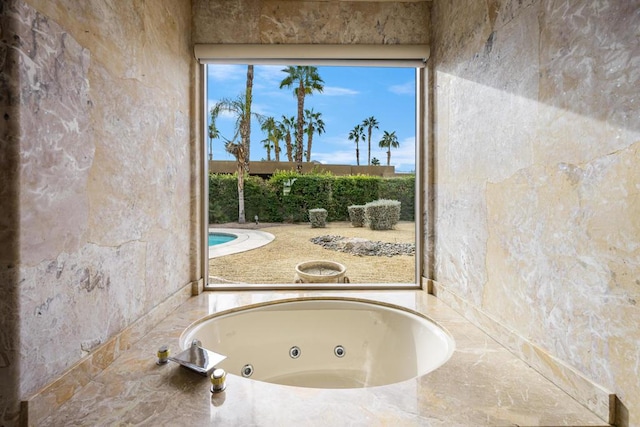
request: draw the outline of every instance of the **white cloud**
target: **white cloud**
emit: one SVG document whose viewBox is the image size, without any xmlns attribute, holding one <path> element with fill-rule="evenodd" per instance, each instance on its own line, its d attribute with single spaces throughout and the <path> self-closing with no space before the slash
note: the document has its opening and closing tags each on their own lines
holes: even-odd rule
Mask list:
<svg viewBox="0 0 640 427">
<path fill-rule="evenodd" d="M 325 86 L 323 90 L 322 95 L 331 96 L 349 96 L 358 95 L 359 93 L 360 92 L 347 88 L 335 87 L 329 86 Z"/>
<path fill-rule="evenodd" d="M 220 82 L 221 81 L 231 81 L 244 80 L 246 77 L 246 66 L 242 65 L 232 65 L 224 64 L 220 65 L 216 64 L 214 65 L 210 65 L 207 67 L 208 71 L 208 77 L 213 80 Z"/>
<path fill-rule="evenodd" d="M 341 164 L 356 165 L 355 143 L 342 137 L 324 137 L 314 143 L 314 145 L 318 151 L 314 150 L 312 154 L 312 160 L 318 161 L 324 164 Z M 415 137 L 409 137 L 400 141 L 400 145 L 397 149 L 391 148 L 391 165 L 395 167 L 396 171 L 408 172 L 415 171 Z M 371 158 L 377 158 L 381 165 L 386 165 L 387 155 L 386 150 L 378 147 L 378 140 L 372 136 L 371 147 Z M 360 165 L 367 165 L 367 142 L 359 143 L 360 153 Z M 337 149 L 331 149 L 331 147 L 337 147 Z"/>
<path fill-rule="evenodd" d="M 282 72 L 283 66 L 273 65 L 266 66 L 256 66 L 255 69 L 254 82 L 261 82 L 260 85 L 268 87 L 274 87 L 278 88 L 280 83 L 286 76 L 286 74 Z"/>
<path fill-rule="evenodd" d="M 401 95 L 414 95 L 415 93 L 415 83 L 414 81 L 410 81 L 403 84 L 393 85 L 388 88 L 389 91 L 396 94 Z"/>
<path fill-rule="evenodd" d="M 401 141 L 400 142 L 400 147 L 391 149 L 391 165 L 396 167 L 396 171 L 402 171 L 406 172 L 411 171 L 415 171 L 415 137 L 408 137 Z M 380 148 L 376 142 L 374 150 L 372 139 L 372 158 L 375 157 L 379 159 L 381 165 L 386 165 L 387 159 L 387 153 L 386 149 Z"/>
<path fill-rule="evenodd" d="M 353 150 L 339 150 L 328 152 L 318 153 L 316 154 L 312 149 L 312 159 L 320 162 L 324 164 L 355 164 L 356 159 L 355 156 L 355 145 Z"/>
</svg>

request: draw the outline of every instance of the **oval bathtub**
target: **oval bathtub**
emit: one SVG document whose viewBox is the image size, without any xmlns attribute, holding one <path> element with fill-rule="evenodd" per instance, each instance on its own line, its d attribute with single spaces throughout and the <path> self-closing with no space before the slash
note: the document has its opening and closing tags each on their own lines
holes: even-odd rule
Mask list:
<svg viewBox="0 0 640 427">
<path fill-rule="evenodd" d="M 202 347 L 227 356 L 218 366 L 231 374 L 247 376 L 255 380 L 284 385 L 319 388 L 359 388 L 385 385 L 399 382 L 423 375 L 438 368 L 449 359 L 454 349 L 454 341 L 448 333 L 434 322 L 419 314 L 400 307 L 369 301 L 341 298 L 307 298 L 267 303 L 223 312 L 208 316 L 193 323 L 181 334 L 180 345 L 186 349 L 194 339 L 201 340 Z"/>
</svg>

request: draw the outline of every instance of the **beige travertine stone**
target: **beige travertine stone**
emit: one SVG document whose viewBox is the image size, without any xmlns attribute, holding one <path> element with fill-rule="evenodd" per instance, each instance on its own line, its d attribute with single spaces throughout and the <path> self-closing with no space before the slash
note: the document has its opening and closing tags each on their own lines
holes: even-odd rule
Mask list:
<svg viewBox="0 0 640 427">
<path fill-rule="evenodd" d="M 1 339 L 0 353 L 11 356 L 13 335 L 19 331 L 19 357 L 2 357 L 11 364 L 2 367 L 2 375 L 19 375 L 19 384 L 2 394 L 0 409 L 1 422 L 16 422 L 13 413 L 6 412 L 5 399 L 25 399 L 88 355 L 92 358 L 77 365 L 76 375 L 54 385 L 55 401 L 64 401 L 128 347 L 129 332 L 116 341 L 112 338 L 190 283 L 197 271 L 199 249 L 191 245 L 198 231 L 191 223 L 199 198 L 194 182 L 197 169 L 192 121 L 197 122 L 191 106 L 194 63 L 190 50 L 191 7 L 189 2 L 121 3 L 19 0 L 0 6 L 3 44 L 11 40 L 11 61 L 0 61 L 4 85 L 14 91 L 0 102 L 11 132 L 3 134 L 3 142 L 11 139 L 18 149 L 19 203 L 9 208 L 19 214 L 18 237 L 10 242 L 19 257 L 18 277 L 3 281 L 9 309 L 0 313 L 8 339 Z"/>
<path fill-rule="evenodd" d="M 193 0 L 194 17 L 193 43 L 224 43 L 303 44 L 307 43 L 344 44 L 427 44 L 429 40 L 429 2 L 331 1 L 242 0 L 230 2 Z"/>
<path fill-rule="evenodd" d="M 640 117 L 638 104 L 640 3 L 636 1 L 591 4 L 561 0 L 499 0 L 482 2 L 433 1 L 431 59 L 435 67 L 436 233 L 436 278 L 442 288 L 466 302 L 456 306 L 470 318 L 477 318 L 476 310 L 513 331 L 508 333 L 486 321 L 482 326 L 498 339 L 520 335 L 524 341 L 502 342 L 606 420 L 606 403 L 592 394 L 579 379 L 580 375 L 616 393 L 620 400 L 615 419 L 621 425 L 640 425 L 640 396 L 638 378 L 640 311 L 637 304 L 640 293 L 640 240 L 638 192 L 640 188 Z"/>
</svg>

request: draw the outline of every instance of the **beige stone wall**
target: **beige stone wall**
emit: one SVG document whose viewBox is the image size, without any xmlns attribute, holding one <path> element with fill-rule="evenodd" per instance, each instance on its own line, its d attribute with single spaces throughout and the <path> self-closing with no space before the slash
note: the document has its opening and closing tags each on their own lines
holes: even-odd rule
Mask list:
<svg viewBox="0 0 640 427">
<path fill-rule="evenodd" d="M 190 45 L 191 3 L 168 0 L 149 2 L 89 2 L 72 0 L 30 0 L 10 2 L 3 13 L 15 28 L 15 34 L 4 34 L 17 54 L 18 99 L 9 101 L 18 105 L 19 115 L 10 119 L 17 125 L 19 146 L 19 198 L 12 210 L 19 211 L 19 280 L 17 286 L 19 304 L 20 354 L 20 398 L 24 399 L 193 280 L 199 255 L 191 247 L 197 227 L 193 225 L 196 160 L 192 121 L 194 68 Z"/>
<path fill-rule="evenodd" d="M 324 43 L 331 44 L 429 44 L 429 1 L 382 2 L 378 1 L 254 0 L 224 1 L 193 0 L 194 22 L 193 43 L 227 43 L 232 44 L 245 43 L 286 44 Z"/>
<path fill-rule="evenodd" d="M 551 356 L 571 366 L 590 379 L 616 393 L 621 402 L 616 414 L 618 425 L 640 425 L 640 281 L 640 197 L 640 107 L 637 89 L 640 85 L 639 2 L 581 2 L 566 0 L 509 0 L 463 1 L 435 0 L 432 12 L 432 58 L 435 70 L 436 228 L 436 280 L 444 290 L 454 293 Z"/>
</svg>

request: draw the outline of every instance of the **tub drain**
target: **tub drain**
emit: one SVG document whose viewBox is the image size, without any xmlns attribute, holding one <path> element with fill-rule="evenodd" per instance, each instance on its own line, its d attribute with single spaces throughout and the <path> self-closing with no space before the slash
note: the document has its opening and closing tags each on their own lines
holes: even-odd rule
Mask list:
<svg viewBox="0 0 640 427">
<path fill-rule="evenodd" d="M 247 364 L 245 365 L 244 365 L 241 371 L 241 375 L 244 377 L 248 378 L 249 377 L 253 374 L 254 369 L 252 365 L 251 364 Z"/>
<path fill-rule="evenodd" d="M 343 346 L 339 345 L 334 348 L 334 353 L 337 357 L 341 358 L 345 356 L 346 351 Z"/>
</svg>

